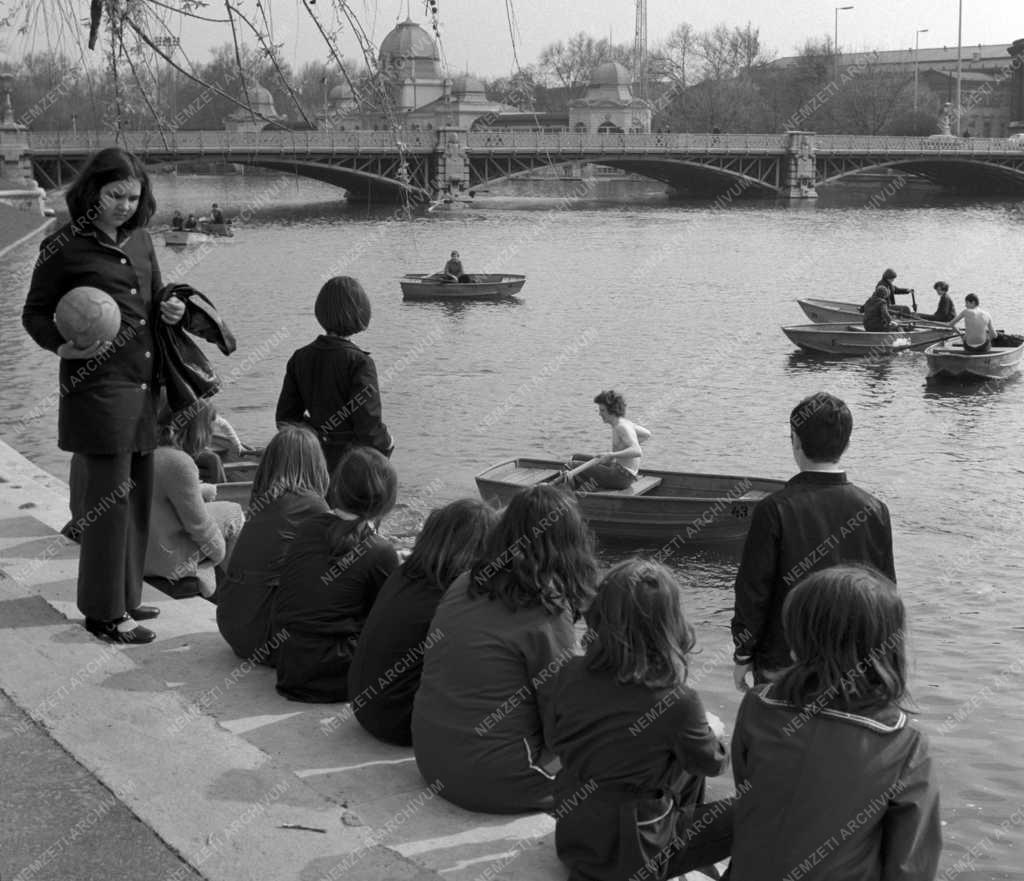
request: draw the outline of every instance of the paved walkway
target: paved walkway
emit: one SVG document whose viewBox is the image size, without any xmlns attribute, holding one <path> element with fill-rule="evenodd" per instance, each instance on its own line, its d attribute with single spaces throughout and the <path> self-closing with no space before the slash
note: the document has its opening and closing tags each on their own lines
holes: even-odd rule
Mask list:
<svg viewBox="0 0 1024 881">
<path fill-rule="evenodd" d="M 384 745 L 365 733 L 343 705 L 313 705 L 289 702 L 275 693 L 273 671 L 236 659 L 217 632 L 213 606 L 200 598 L 174 601 L 147 587 L 143 602 L 161 606 L 154 644 L 127 648 L 106 645 L 86 634 L 74 602 L 77 547 L 58 534 L 67 516 L 67 487 L 0 443 L 0 690 L 32 718 L 15 729 L 15 740 L 0 751 L 0 777 L 10 780 L 8 764 L 26 753 L 61 754 L 69 779 L 100 795 L 69 799 L 50 820 L 45 810 L 64 769 L 39 775 L 37 816 L 52 828 L 34 837 L 26 830 L 36 822 L 30 810 L 5 813 L 0 876 L 20 880 L 130 877 L 178 881 L 201 876 L 212 881 L 260 878 L 302 881 L 429 881 L 562 881 L 567 874 L 553 852 L 553 821 L 548 815 L 492 816 L 463 811 L 440 798 L 419 776 L 411 750 Z M 127 873 L 115 850 L 107 863 L 93 839 L 69 834 L 96 813 L 98 805 L 108 804 L 110 833 L 145 864 L 139 872 Z M 145 841 L 129 836 L 123 813 L 111 811 L 109 793 L 157 837 Z M 68 866 L 88 850 L 81 874 L 68 872 L 46 850 L 55 839 Z M 32 773 L 21 775 L 16 803 L 32 807 Z"/>
</svg>

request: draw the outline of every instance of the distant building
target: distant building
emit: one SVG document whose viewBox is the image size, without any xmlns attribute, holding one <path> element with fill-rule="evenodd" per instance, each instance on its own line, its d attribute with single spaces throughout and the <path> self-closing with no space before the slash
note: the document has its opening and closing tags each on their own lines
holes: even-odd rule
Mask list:
<svg viewBox="0 0 1024 881">
<path fill-rule="evenodd" d="M 240 107 L 224 118 L 224 126 L 227 131 L 238 132 L 258 132 L 275 122 L 283 121 L 283 117 L 276 111 L 273 98 L 269 91 L 253 79 L 247 79 L 243 88 L 239 89 L 238 100 L 252 109 Z"/>
<path fill-rule="evenodd" d="M 618 132 L 642 133 L 651 131 L 651 108 L 648 102 L 632 96 L 632 75 L 624 66 L 615 62 L 608 62 L 598 66 L 592 75 L 584 97 L 569 101 L 569 128 L 574 131 L 591 133 Z"/>
<path fill-rule="evenodd" d="M 1012 44 L 993 44 L 961 47 L 961 98 L 963 109 L 959 134 L 969 133 L 980 137 L 1004 137 L 1016 128 L 1011 123 L 1024 120 L 1024 90 L 1019 61 L 1015 65 L 1014 58 L 1024 52 L 1024 39 Z M 957 46 L 927 48 L 840 54 L 837 61 L 840 70 L 867 66 L 913 76 L 916 61 L 920 86 L 937 97 L 936 106 L 922 107 L 926 112 L 935 111 L 936 116 L 944 102 L 955 103 L 957 71 Z M 796 66 L 801 60 L 797 55 L 774 60 L 770 66 L 784 68 Z"/>
</svg>

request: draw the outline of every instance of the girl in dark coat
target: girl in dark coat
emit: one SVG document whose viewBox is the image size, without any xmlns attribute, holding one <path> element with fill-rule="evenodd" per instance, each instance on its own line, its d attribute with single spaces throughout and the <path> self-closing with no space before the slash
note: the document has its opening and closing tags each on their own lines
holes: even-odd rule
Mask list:
<svg viewBox="0 0 1024 881">
<path fill-rule="evenodd" d="M 89 632 L 111 642 L 130 644 L 150 642 L 155 634 L 135 621 L 156 617 L 158 608 L 140 605 L 153 478 L 153 450 L 157 444 L 156 414 L 157 408 L 152 322 L 178 323 L 185 307 L 178 298 L 156 305 L 155 294 L 161 287 L 160 272 L 150 236 L 145 228 L 156 209 L 147 173 L 135 156 L 119 148 L 107 148 L 92 156 L 66 195 L 71 221 L 43 241 L 23 312 L 23 325 L 36 342 L 61 357 L 58 446 L 75 454 L 73 483 L 81 493 L 75 500 L 82 529 L 78 579 L 78 604 Z M 77 286 L 99 287 L 113 298 L 121 311 L 121 329 L 113 343 L 100 341 L 83 350 L 63 338 L 53 319 L 59 299 Z"/>
<path fill-rule="evenodd" d="M 300 524 L 312 516 L 326 513 L 329 509 L 325 500 L 329 477 L 318 440 L 307 427 L 286 425 L 271 440 L 264 452 L 254 477 L 248 519 L 235 546 L 224 580 L 217 590 L 217 621 L 220 632 L 238 657 L 272 665 L 282 637 L 271 632 L 271 613 L 274 593 L 278 586 L 285 554 Z"/>
<path fill-rule="evenodd" d="M 910 724 L 899 705 L 906 695 L 905 612 L 894 583 L 871 567 L 844 565 L 817 571 L 795 586 L 784 602 L 782 618 L 794 663 L 776 682 L 748 691 L 740 707 L 731 746 L 737 791 L 731 881 L 759 881 L 787 877 L 818 881 L 933 881 L 942 847 L 938 792 L 925 735 Z"/>
<path fill-rule="evenodd" d="M 273 601 L 272 631 L 281 635 L 276 659 L 278 691 L 290 699 L 314 702 L 336 702 L 348 699 L 347 676 L 356 643 L 382 584 L 399 565 L 398 555 L 390 543 L 376 534 L 376 521 L 393 507 L 397 492 L 397 475 L 385 456 L 367 447 L 356 447 L 345 454 L 332 474 L 327 500 L 333 510 L 303 520 L 288 548 Z"/>
<path fill-rule="evenodd" d="M 482 553 L 484 543 L 497 518 L 495 510 L 479 499 L 460 499 L 430 513 L 408 559 L 389 578 L 381 590 L 363 629 L 349 673 L 349 694 L 355 716 L 362 726 L 377 738 L 398 745 L 412 745 L 411 724 L 414 697 L 419 685 L 426 648 L 442 634 L 430 630 L 430 622 L 447 587 Z"/>
<path fill-rule="evenodd" d="M 686 684 L 688 655 L 696 641 L 683 613 L 681 590 L 669 570 L 657 563 L 628 559 L 608 571 L 586 616 L 588 627 L 586 656 L 571 660 L 559 674 L 551 701 L 552 745 L 562 762 L 555 793 L 556 850 L 570 870 L 569 881 L 621 881 L 628 878 L 664 879 L 715 863 L 729 855 L 733 808 L 730 800 L 703 805 L 706 776 L 721 774 L 727 764 L 720 720 L 706 713 L 698 694 Z"/>
<path fill-rule="evenodd" d="M 372 447 L 389 457 L 395 443 L 381 419 L 381 407 L 376 368 L 370 355 L 353 344 L 348 337 L 367 329 L 372 312 L 369 300 L 358 280 L 340 275 L 328 280 L 319 291 L 314 314 L 326 333 L 293 354 L 287 363 L 284 381 L 276 409 L 276 424 L 297 423 L 309 425 L 319 436 L 331 474 L 346 451 L 359 444 Z"/>
</svg>

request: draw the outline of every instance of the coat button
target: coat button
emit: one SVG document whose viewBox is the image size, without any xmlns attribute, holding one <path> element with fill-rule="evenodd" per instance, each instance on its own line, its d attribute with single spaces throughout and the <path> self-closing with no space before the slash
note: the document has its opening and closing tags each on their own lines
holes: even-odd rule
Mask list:
<svg viewBox="0 0 1024 881">
<path fill-rule="evenodd" d="M 140 325 L 145 326 L 147 322 L 146 323 L 146 319 L 141 319 L 140 321 Z"/>
<path fill-rule="evenodd" d="M 121 257 L 120 262 L 122 265 L 127 264 L 127 260 L 126 258 L 122 258 Z"/>
<path fill-rule="evenodd" d="M 144 354 L 144 357 L 148 359 L 149 358 L 151 357 L 151 353 L 148 351 L 147 350 Z"/>
<path fill-rule="evenodd" d="M 148 387 L 147 383 L 142 383 L 140 387 L 141 387 L 142 390 L 146 390 Z"/>
<path fill-rule="evenodd" d="M 136 287 L 135 289 L 134 287 L 130 289 L 130 294 L 135 295 L 139 292 L 138 291 Z"/>
</svg>

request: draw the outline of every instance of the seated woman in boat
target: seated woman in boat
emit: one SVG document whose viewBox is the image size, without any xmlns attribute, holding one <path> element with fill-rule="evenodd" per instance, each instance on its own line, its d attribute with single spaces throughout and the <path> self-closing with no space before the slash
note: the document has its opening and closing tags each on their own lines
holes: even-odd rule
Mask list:
<svg viewBox="0 0 1024 881">
<path fill-rule="evenodd" d="M 863 324 L 865 330 L 871 332 L 899 331 L 905 329 L 893 320 L 889 308 L 889 289 L 880 284 L 871 298 L 863 304 L 862 310 L 864 315 Z"/>
<path fill-rule="evenodd" d="M 963 319 L 965 327 L 963 337 L 963 345 L 965 353 L 972 354 L 983 354 L 990 351 L 992 341 L 996 335 L 991 316 L 984 310 L 980 309 L 980 301 L 976 294 L 970 293 L 965 296 L 965 308 L 949 323 L 949 327 L 953 327 Z"/>
<path fill-rule="evenodd" d="M 217 624 L 221 634 L 238 657 L 273 666 L 277 648 L 284 637 L 271 631 L 272 598 L 280 582 L 280 573 L 286 551 L 300 524 L 312 516 L 326 513 L 329 509 L 325 499 L 330 479 L 318 438 L 308 427 L 285 424 L 270 441 L 259 464 L 253 482 L 249 517 L 240 534 L 224 579 L 217 592 Z"/>
<path fill-rule="evenodd" d="M 420 682 L 425 648 L 444 635 L 438 630 L 431 630 L 431 621 L 446 590 L 483 552 L 486 540 L 498 517 L 494 508 L 479 499 L 458 499 L 430 513 L 410 555 L 400 568 L 392 573 L 375 602 L 359 639 L 349 672 L 348 685 L 353 712 L 362 727 L 380 740 L 402 746 L 412 745 L 411 724 L 414 698 Z"/>
<path fill-rule="evenodd" d="M 575 479 L 576 488 L 619 490 L 629 487 L 637 478 L 642 454 L 641 443 L 651 437 L 651 431 L 625 418 L 626 404 L 624 397 L 613 390 L 599 392 L 592 401 L 597 404 L 599 416 L 603 422 L 611 427 L 611 452 L 600 455 L 599 461 L 582 472 Z M 579 463 L 586 460 L 587 456 L 575 455 L 572 461 Z"/>
<path fill-rule="evenodd" d="M 175 210 L 170 223 L 172 231 L 182 231 L 184 227 L 184 218 L 180 210 Z"/>
<path fill-rule="evenodd" d="M 222 212 L 217 203 L 212 203 L 211 207 L 210 222 L 213 224 L 224 224 L 224 217 Z"/>
<path fill-rule="evenodd" d="M 943 281 L 937 281 L 933 286 L 939 298 L 938 304 L 935 312 L 931 314 L 919 314 L 915 313 L 914 317 L 923 320 L 947 323 L 954 319 L 956 312 L 952 299 L 948 293 L 949 285 Z"/>
<path fill-rule="evenodd" d="M 554 775 L 558 761 L 548 747 L 551 742 L 549 697 L 560 670 L 577 652 L 574 624 L 587 606 L 597 583 L 592 539 L 574 497 L 547 483 L 527 488 L 513 497 L 470 571 L 457 578 L 442 598 L 430 627 L 445 635 L 425 647 L 422 679 L 415 697 L 412 719 L 412 738 L 417 765 L 424 779 L 441 786 L 440 796 L 468 810 L 501 814 L 551 810 L 554 803 Z"/>
<path fill-rule="evenodd" d="M 462 264 L 458 251 L 452 251 L 450 259 L 446 263 L 442 275 L 442 281 L 465 282 L 469 282 L 469 276 L 464 273 Z"/>
<path fill-rule="evenodd" d="M 194 214 L 190 213 L 186 219 L 183 226 L 184 230 L 194 230 L 198 227 L 198 222 L 196 217 Z"/>
</svg>

